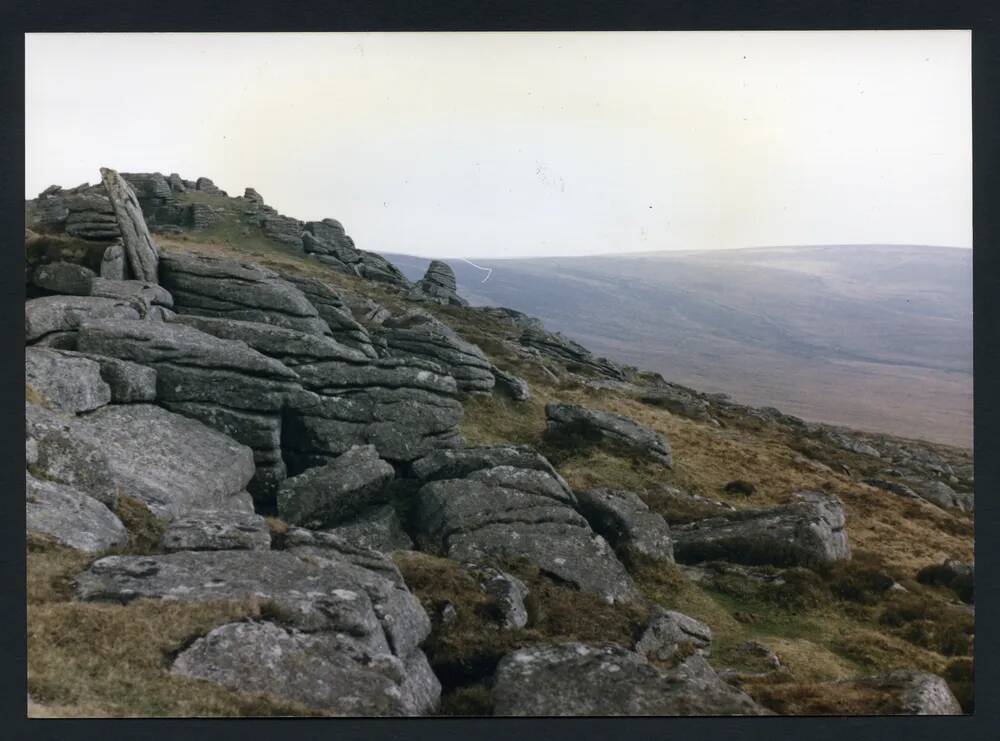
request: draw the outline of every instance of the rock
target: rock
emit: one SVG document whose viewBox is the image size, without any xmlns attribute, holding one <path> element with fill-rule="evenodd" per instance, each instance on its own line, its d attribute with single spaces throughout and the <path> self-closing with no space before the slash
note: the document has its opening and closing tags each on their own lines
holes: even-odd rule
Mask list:
<svg viewBox="0 0 1000 741">
<path fill-rule="evenodd" d="M 283 445 L 287 455 L 298 461 L 298 470 L 314 465 L 320 465 L 356 445 L 374 444 L 381 457 L 395 463 L 405 463 L 425 455 L 436 449 L 458 447 L 462 441 L 457 429 L 463 407 L 453 396 L 456 392 L 455 380 L 422 361 L 403 358 L 386 358 L 361 364 L 347 363 L 324 363 L 298 369 L 306 385 L 314 389 L 290 399 L 283 424 Z"/>
<path fill-rule="evenodd" d="M 572 372 L 582 371 L 587 373 L 625 381 L 624 372 L 617 366 L 606 359 L 595 357 L 589 350 L 557 333 L 550 333 L 543 329 L 537 320 L 525 322 L 530 318 L 525 317 L 519 323 L 524 328 L 518 342 L 525 347 L 538 352 L 543 356 L 555 359 L 565 364 L 566 368 Z"/>
<path fill-rule="evenodd" d="M 416 495 L 412 522 L 424 547 L 458 561 L 489 565 L 523 559 L 547 573 L 611 602 L 631 600 L 636 594 L 631 579 L 604 539 L 594 533 L 583 518 L 572 509 L 572 497 L 562 481 L 537 468 L 529 469 L 507 465 L 473 468 L 479 462 L 509 460 L 515 456 L 529 457 L 528 452 L 510 448 L 500 448 L 494 451 L 479 449 L 466 456 L 459 450 L 452 457 L 440 452 L 431 455 L 437 460 L 415 463 L 412 470 L 439 478 L 424 485 Z M 464 478 L 442 478 L 452 472 Z"/>
<path fill-rule="evenodd" d="M 158 249 L 149 232 L 137 197 L 130 185 L 115 171 L 108 168 L 101 168 L 102 181 L 105 187 L 117 220 L 126 256 L 130 274 L 143 281 L 154 283 L 158 283 Z"/>
<path fill-rule="evenodd" d="M 577 405 L 551 403 L 545 406 L 549 432 L 556 435 L 578 436 L 587 439 L 608 441 L 638 455 L 649 457 L 661 463 L 668 468 L 672 467 L 672 456 L 669 444 L 664 436 L 623 416 L 585 408 Z"/>
<path fill-rule="evenodd" d="M 446 262 L 439 260 L 432 260 L 423 278 L 414 285 L 408 296 L 411 300 L 428 300 L 443 304 L 450 304 L 460 306 L 465 306 L 469 304 L 456 293 L 457 286 L 454 271 Z"/>
<path fill-rule="evenodd" d="M 199 177 L 195 182 L 195 189 L 210 195 L 227 196 L 226 192 L 217 187 L 212 180 L 206 177 Z"/>
<path fill-rule="evenodd" d="M 974 499 L 971 493 L 958 493 L 944 481 L 936 480 L 908 481 L 919 497 L 944 509 L 957 509 L 961 511 L 972 511 L 974 507 Z"/>
<path fill-rule="evenodd" d="M 553 716 L 664 715 L 668 716 L 709 715 L 762 715 L 766 712 L 744 693 L 722 682 L 701 656 L 693 656 L 674 670 L 662 671 L 651 665 L 642 656 L 610 643 L 592 645 L 569 643 L 556 645 L 539 645 L 517 650 L 503 658 L 498 666 L 493 686 L 494 714 L 500 716 Z"/>
<path fill-rule="evenodd" d="M 174 674 L 208 680 L 240 692 L 272 694 L 337 716 L 386 716 L 419 715 L 433 710 L 441 687 L 429 669 L 413 671 L 406 663 L 387 653 L 374 651 L 356 638 L 345 634 L 307 633 L 269 623 L 232 623 L 216 628 L 178 656 L 171 670 Z M 419 675 L 419 681 L 431 685 L 426 692 L 415 691 L 407 685 L 409 675 Z"/>
<path fill-rule="evenodd" d="M 182 192 L 186 192 L 188 189 L 182 178 L 176 173 L 171 173 L 167 179 L 168 184 L 172 192 L 177 193 Z"/>
<path fill-rule="evenodd" d="M 640 396 L 640 400 L 644 403 L 663 408 L 676 415 L 699 421 L 705 421 L 709 419 L 708 403 L 692 394 L 674 387 L 657 387 L 655 391 L 646 393 Z"/>
<path fill-rule="evenodd" d="M 337 524 L 358 513 L 378 500 L 387 482 L 394 477 L 394 468 L 379 457 L 375 446 L 354 446 L 327 465 L 311 469 L 282 483 L 277 500 L 279 516 L 287 522 L 314 528 Z"/>
<path fill-rule="evenodd" d="M 180 313 L 264 323 L 317 335 L 330 335 L 330 328 L 318 315 L 317 310 L 300 290 L 274 272 L 255 264 L 184 253 L 165 253 L 161 260 L 161 282 L 173 295 L 176 312 Z"/>
<path fill-rule="evenodd" d="M 403 528 L 395 508 L 389 503 L 368 508 L 344 523 L 328 529 L 329 532 L 356 546 L 383 552 L 412 549 L 413 545 L 412 541 Z"/>
<path fill-rule="evenodd" d="M 100 267 L 100 277 L 109 280 L 126 280 L 130 274 L 126 262 L 124 247 L 122 243 L 119 241 L 106 248 L 103 254 L 102 261 Z"/>
<path fill-rule="evenodd" d="M 126 544 L 128 540 L 128 533 L 119 519 L 106 505 L 77 489 L 50 481 L 38 480 L 29 473 L 26 477 L 26 513 L 28 534 L 49 538 L 62 545 L 78 550 L 95 553 Z"/>
<path fill-rule="evenodd" d="M 91 296 L 98 296 L 116 299 L 138 299 L 151 307 L 157 306 L 169 309 L 173 307 L 173 298 L 167 290 L 158 284 L 134 280 L 110 280 L 103 278 L 95 278 L 92 283 L 90 292 Z"/>
<path fill-rule="evenodd" d="M 636 563 L 646 560 L 662 563 L 674 563 L 673 550 L 669 527 L 661 515 L 650 511 L 648 507 L 635 493 L 621 490 L 596 489 L 588 491 L 576 492 L 577 508 L 595 531 L 607 539 L 626 563 Z"/>
<path fill-rule="evenodd" d="M 706 655 L 710 652 L 712 637 L 712 630 L 704 623 L 679 612 L 656 606 L 646 628 L 635 647 L 637 653 L 652 661 L 667 662 L 679 655 L 683 656 L 683 651 L 688 650 Z"/>
<path fill-rule="evenodd" d="M 500 389 L 503 393 L 513 400 L 518 402 L 530 400 L 531 396 L 530 386 L 527 381 L 517 376 L 502 370 L 494 365 L 490 368 L 496 383 L 496 388 Z"/>
<path fill-rule="evenodd" d="M 373 348 L 371 339 L 366 329 L 354 319 L 349 309 L 335 290 L 318 279 L 299 276 L 286 272 L 283 277 L 301 290 L 318 312 L 320 317 L 327 323 L 334 339 L 347 346 L 358 350 L 368 357 L 374 358 L 378 355 Z"/>
<path fill-rule="evenodd" d="M 428 314 L 418 311 L 410 311 L 400 316 L 387 319 L 383 325 L 389 330 L 384 336 L 393 355 L 401 355 L 427 359 L 438 364 L 454 377 L 460 391 L 471 392 L 488 392 L 493 388 L 495 381 L 491 371 L 492 365 L 480 348 L 464 340 L 448 327 Z"/>
<path fill-rule="evenodd" d="M 961 715 L 963 710 L 943 678 L 927 672 L 899 670 L 886 674 L 861 679 L 847 680 L 841 683 L 875 689 L 882 693 L 888 692 L 894 695 L 899 708 L 898 713 L 915 715 Z"/>
<path fill-rule="evenodd" d="M 722 669 L 719 673 L 726 681 L 737 684 L 753 678 L 765 677 L 784 670 L 778 655 L 766 645 L 756 640 L 748 640 L 740 643 L 727 652 L 730 661 L 734 661 L 738 667 Z"/>
<path fill-rule="evenodd" d="M 79 356 L 95 362 L 99 365 L 101 378 L 110 387 L 111 401 L 115 404 L 153 402 L 156 398 L 156 371 L 152 368 L 128 361 L 96 354 L 64 351 L 58 351 L 65 355 Z"/>
<path fill-rule="evenodd" d="M 27 347 L 25 351 L 25 383 L 43 396 L 51 409 L 72 414 L 94 410 L 111 402 L 112 394 L 109 386 L 102 378 L 100 365 L 92 360 L 73 354 L 37 347 Z"/>
<path fill-rule="evenodd" d="M 25 337 L 28 344 L 37 343 L 58 336 L 72 335 L 72 343 L 75 344 L 75 334 L 82 320 L 89 319 L 137 320 L 143 318 L 143 306 L 132 300 L 122 300 L 98 297 L 49 296 L 25 301 Z"/>
<path fill-rule="evenodd" d="M 761 510 L 743 510 L 671 528 L 675 558 L 684 564 L 712 560 L 720 560 L 746 564 L 811 565 L 850 559 L 850 548 L 845 528 L 845 517 L 842 504 L 835 496 L 818 492 L 797 493 L 792 504 Z"/>
<path fill-rule="evenodd" d="M 188 513 L 172 521 L 167 527 L 161 539 L 160 545 L 166 552 L 179 551 L 235 550 L 270 550 L 270 533 L 266 522 L 263 517 L 255 514 L 212 510 L 203 510 Z"/>
<path fill-rule="evenodd" d="M 26 437 L 35 451 L 35 461 L 28 468 L 37 477 L 69 485 L 113 506 L 117 491 L 143 501 L 157 517 L 169 519 L 191 510 L 210 508 L 245 510 L 247 505 L 241 492 L 253 474 L 253 457 L 249 449 L 195 421 L 151 405 L 139 404 L 106 406 L 83 417 L 70 418 L 59 415 L 30 403 L 26 407 Z"/>
<path fill-rule="evenodd" d="M 91 284 L 95 277 L 95 272 L 81 265 L 61 261 L 39 266 L 31 279 L 35 286 L 55 293 L 82 296 L 91 294 Z"/>
<path fill-rule="evenodd" d="M 528 620 L 528 613 L 523 600 L 529 595 L 528 587 L 517 577 L 492 567 L 470 564 L 466 567 L 478 581 L 482 589 L 495 601 L 503 616 L 501 625 L 503 629 L 508 630 L 525 628 Z"/>
<path fill-rule="evenodd" d="M 575 504 L 575 498 L 566 483 L 546 458 L 527 446 L 506 445 L 500 446 L 465 447 L 455 450 L 443 450 L 435 451 L 412 463 L 411 469 L 414 476 L 419 479 L 429 481 L 445 479 L 460 479 L 481 471 L 500 468 L 522 469 L 528 471 L 538 471 L 545 474 L 556 483 L 562 494 L 553 494 L 554 498 Z"/>
</svg>

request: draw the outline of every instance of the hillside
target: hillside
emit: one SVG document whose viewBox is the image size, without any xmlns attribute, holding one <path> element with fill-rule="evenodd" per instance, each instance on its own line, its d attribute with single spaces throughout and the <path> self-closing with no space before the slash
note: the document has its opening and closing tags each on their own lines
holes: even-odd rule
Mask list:
<svg viewBox="0 0 1000 741">
<path fill-rule="evenodd" d="M 746 403 L 776 406 L 805 419 L 971 447 L 972 433 L 972 258 L 970 250 L 915 246 L 857 245 L 655 253 L 591 257 L 475 261 L 494 271 L 484 284 L 485 273 L 460 260 L 449 260 L 456 272 L 460 292 L 475 304 L 507 306 L 526 312 L 608 358 L 661 372 L 666 378 L 707 391 L 724 392 Z M 419 279 L 430 260 L 388 253 L 410 279 Z"/>
<path fill-rule="evenodd" d="M 54 187 L 26 204 L 26 435 L 29 715 L 40 716 L 512 715 L 951 714 L 973 711 L 974 586 L 974 469 L 970 450 L 804 421 L 776 408 L 749 406 L 599 357 L 518 310 L 468 306 L 475 297 L 443 262 L 408 280 L 405 265 L 359 248 L 336 219 L 304 222 L 276 213 L 253 188 L 231 198 L 208 180 L 106 171 L 97 186 Z M 765 337 L 768 323 L 747 319 Z"/>
</svg>

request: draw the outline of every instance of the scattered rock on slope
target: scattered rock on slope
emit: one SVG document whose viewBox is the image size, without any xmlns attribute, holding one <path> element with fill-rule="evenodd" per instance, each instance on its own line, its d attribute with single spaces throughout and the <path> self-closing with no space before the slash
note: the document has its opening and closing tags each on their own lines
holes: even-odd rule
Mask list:
<svg viewBox="0 0 1000 741">
<path fill-rule="evenodd" d="M 611 542 L 619 556 L 629 563 L 645 560 L 666 563 L 674 563 L 673 550 L 669 527 L 662 516 L 649 510 L 648 506 L 635 493 L 622 490 L 596 489 L 576 492 L 578 504 L 577 508 L 595 531 Z"/>
<path fill-rule="evenodd" d="M 589 645 L 578 643 L 542 645 L 520 649 L 502 659 L 498 667 L 493 688 L 494 714 L 504 716 L 705 715 L 761 715 L 767 712 L 744 693 L 724 683 L 701 656 L 694 655 L 672 671 L 662 671 L 651 665 L 640 655 L 613 644 Z"/>
<path fill-rule="evenodd" d="M 672 467 L 672 456 L 669 444 L 664 436 L 623 416 L 586 408 L 576 405 L 551 403 L 545 406 L 549 432 L 558 436 L 578 437 L 585 439 L 608 441 L 633 453 L 652 458 L 667 467 Z"/>
<path fill-rule="evenodd" d="M 811 565 L 850 559 L 850 548 L 846 532 L 843 506 L 835 496 L 819 492 L 797 493 L 792 504 L 761 510 L 743 510 L 671 528 L 676 559 L 683 564 L 717 560 L 748 564 Z"/>
<path fill-rule="evenodd" d="M 668 662 L 683 652 L 686 648 L 702 654 L 709 654 L 712 640 L 712 630 L 705 624 L 680 612 L 655 607 L 646 628 L 635 647 L 636 652 L 652 661 Z"/>
</svg>

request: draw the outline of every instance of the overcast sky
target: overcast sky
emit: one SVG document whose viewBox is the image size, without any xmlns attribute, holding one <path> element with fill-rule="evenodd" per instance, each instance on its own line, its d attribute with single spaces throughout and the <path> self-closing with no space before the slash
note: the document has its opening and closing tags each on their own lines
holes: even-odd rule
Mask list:
<svg viewBox="0 0 1000 741">
<path fill-rule="evenodd" d="M 903 243 L 971 247 L 972 236 L 970 33 L 963 31 L 879 32 L 384 34 L 31 34 L 26 37 L 26 198 L 55 183 L 67 186 L 99 179 L 98 167 L 210 177 L 233 196 L 253 185 L 280 212 L 305 220 L 337 217 L 361 248 L 442 257 L 506 257 L 834 243 Z"/>
</svg>

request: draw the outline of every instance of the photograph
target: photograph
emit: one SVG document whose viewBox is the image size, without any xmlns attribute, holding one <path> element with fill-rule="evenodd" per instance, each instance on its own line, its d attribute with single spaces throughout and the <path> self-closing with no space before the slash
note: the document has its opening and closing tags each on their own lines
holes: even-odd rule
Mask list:
<svg viewBox="0 0 1000 741">
<path fill-rule="evenodd" d="M 24 341 L 25 455 L 25 586 L 27 727 L 41 719 L 200 718 L 488 718 L 661 717 L 861 716 L 974 715 L 975 533 L 973 390 L 973 31 L 941 28 L 904 30 L 28 32 L 24 34 Z"/>
</svg>

